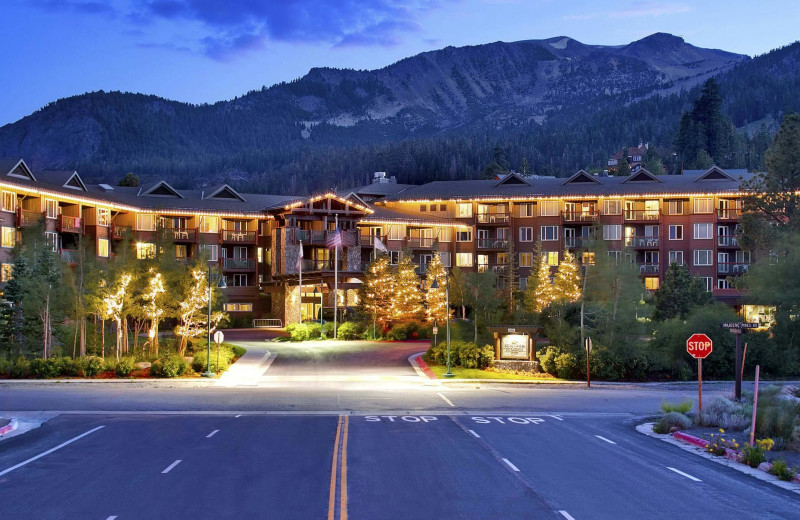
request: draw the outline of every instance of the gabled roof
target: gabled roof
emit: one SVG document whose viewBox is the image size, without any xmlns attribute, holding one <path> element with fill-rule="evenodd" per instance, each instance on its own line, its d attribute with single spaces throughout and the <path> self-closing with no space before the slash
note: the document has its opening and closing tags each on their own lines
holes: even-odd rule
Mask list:
<svg viewBox="0 0 800 520">
<path fill-rule="evenodd" d="M 516 172 L 510 172 L 510 173 L 501 178 L 494 186 L 509 185 L 524 185 L 531 186 L 530 182 L 522 176 Z"/>
<path fill-rule="evenodd" d="M 217 187 L 212 187 L 208 192 L 208 194 L 204 194 L 203 198 L 206 199 L 237 199 L 245 203 L 245 198 L 241 195 L 235 190 L 227 184 L 223 184 Z"/>
<path fill-rule="evenodd" d="M 709 180 L 735 180 L 733 177 L 715 165 L 714 165 L 703 173 L 696 179 L 692 182 L 704 181 Z"/>
<path fill-rule="evenodd" d="M 137 196 L 154 196 L 165 197 L 186 198 L 166 181 L 159 181 L 151 185 L 142 187 L 137 194 Z"/>
<path fill-rule="evenodd" d="M 622 183 L 635 182 L 660 182 L 664 182 L 646 169 L 642 168 L 635 173 L 629 176 L 624 180 L 623 179 Z"/>
<path fill-rule="evenodd" d="M 72 170 L 68 170 L 66 171 L 48 171 L 36 172 L 38 180 L 73 190 L 88 191 L 85 183 L 76 171 Z"/>
<path fill-rule="evenodd" d="M 0 173 L 5 175 L 34 181 L 38 180 L 36 178 L 30 169 L 26 164 L 23 159 L 2 159 L 0 162 Z"/>
<path fill-rule="evenodd" d="M 562 185 L 577 183 L 591 183 L 602 184 L 599 180 L 585 171 L 586 170 L 581 169 L 562 183 Z"/>
</svg>

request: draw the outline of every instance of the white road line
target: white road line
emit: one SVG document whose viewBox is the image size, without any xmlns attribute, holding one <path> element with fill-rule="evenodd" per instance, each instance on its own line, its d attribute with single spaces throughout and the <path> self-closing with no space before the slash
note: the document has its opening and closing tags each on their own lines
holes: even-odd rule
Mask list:
<svg viewBox="0 0 800 520">
<path fill-rule="evenodd" d="M 115 516 L 111 516 L 106 519 L 107 520 L 115 520 L 117 518 L 116 514 Z"/>
<path fill-rule="evenodd" d="M 617 443 L 608 439 L 604 437 L 599 435 L 596 435 L 594 436 L 610 444 L 617 444 Z"/>
<path fill-rule="evenodd" d="M 470 429 L 468 430 L 474 437 L 479 438 L 481 436 L 474 431 Z"/>
<path fill-rule="evenodd" d="M 71 439 L 59 445 L 14 466 L 0 472 L 0 476 L 2 476 L 29 463 L 39 459 L 64 447 L 94 432 L 104 428 L 104 426 L 99 426 Z"/>
<path fill-rule="evenodd" d="M 441 393 L 437 393 L 449 406 L 454 407 L 456 406 L 445 396 Z"/>
<path fill-rule="evenodd" d="M 518 472 L 520 471 L 516 466 L 507 459 L 506 458 L 502 458 L 502 459 L 513 471 Z"/>
<path fill-rule="evenodd" d="M 666 468 L 685 477 L 697 482 L 702 482 L 702 480 L 695 477 L 679 470 L 672 467 L 668 467 Z"/>
<path fill-rule="evenodd" d="M 183 460 L 179 459 L 174 462 L 161 472 L 163 474 L 165 474 L 169 472 Z"/>
<path fill-rule="evenodd" d="M 235 415 L 235 418 L 237 418 L 241 417 L 241 414 L 237 415 Z"/>
<path fill-rule="evenodd" d="M 570 520 L 575 520 L 567 511 L 563 510 L 560 510 L 558 511 L 565 519 Z"/>
<path fill-rule="evenodd" d="M 551 417 L 559 421 L 563 421 L 564 419 L 556 415 L 548 415 Z"/>
<path fill-rule="evenodd" d="M 209 438 L 213 436 L 220 431 L 218 430 L 214 430 L 205 437 L 208 438 Z"/>
</svg>

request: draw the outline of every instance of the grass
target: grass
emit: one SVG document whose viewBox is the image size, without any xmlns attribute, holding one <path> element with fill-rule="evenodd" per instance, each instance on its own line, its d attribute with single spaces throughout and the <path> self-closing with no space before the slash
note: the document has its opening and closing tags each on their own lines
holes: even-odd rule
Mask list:
<svg viewBox="0 0 800 520">
<path fill-rule="evenodd" d="M 488 370 L 454 367 L 450 370 L 455 374 L 455 378 L 468 379 L 487 379 L 510 380 L 539 380 L 551 382 L 563 381 L 547 374 L 526 375 Z M 429 367 L 440 379 L 447 370 L 446 366 L 434 365 Z"/>
</svg>

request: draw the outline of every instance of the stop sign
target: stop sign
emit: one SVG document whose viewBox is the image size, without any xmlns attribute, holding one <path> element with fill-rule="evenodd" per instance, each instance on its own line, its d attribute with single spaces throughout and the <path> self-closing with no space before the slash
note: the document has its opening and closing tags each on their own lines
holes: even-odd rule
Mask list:
<svg viewBox="0 0 800 520">
<path fill-rule="evenodd" d="M 687 352 L 693 357 L 699 359 L 707 357 L 712 351 L 712 341 L 706 334 L 693 334 L 687 341 Z"/>
</svg>

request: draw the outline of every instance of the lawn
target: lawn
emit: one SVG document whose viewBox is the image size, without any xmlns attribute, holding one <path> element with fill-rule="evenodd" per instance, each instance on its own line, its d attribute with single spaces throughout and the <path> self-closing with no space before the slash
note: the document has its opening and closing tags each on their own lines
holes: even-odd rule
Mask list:
<svg viewBox="0 0 800 520">
<path fill-rule="evenodd" d="M 563 381 L 548 374 L 538 374 L 532 375 L 507 372 L 503 372 L 492 370 L 475 369 L 454 367 L 450 370 L 455 374 L 455 378 L 466 379 L 487 379 L 510 380 L 536 380 L 550 382 L 558 382 Z M 428 366 L 440 379 L 447 370 L 446 366 L 432 365 Z"/>
</svg>

